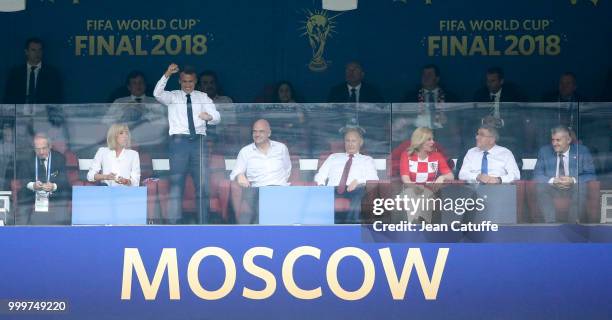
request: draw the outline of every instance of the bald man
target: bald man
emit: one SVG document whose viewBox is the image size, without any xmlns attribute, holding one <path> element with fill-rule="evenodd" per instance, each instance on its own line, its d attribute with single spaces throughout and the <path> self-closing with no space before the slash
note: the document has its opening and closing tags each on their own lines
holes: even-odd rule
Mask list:
<svg viewBox="0 0 612 320">
<path fill-rule="evenodd" d="M 251 201 L 254 205 L 254 213 L 256 209 L 257 191 L 252 189 L 264 186 L 284 186 L 289 185 L 288 180 L 291 170 L 291 163 L 287 147 L 283 144 L 276 141 L 270 140 L 271 132 L 270 125 L 268 121 L 264 119 L 259 119 L 253 125 L 252 136 L 254 142 L 242 148 L 238 155 L 236 163 L 230 175 L 230 179 L 237 182 L 240 186 L 244 188 L 243 197 L 246 201 Z M 257 215 L 248 216 L 241 214 L 237 219 L 239 223 L 257 223 Z"/>
</svg>

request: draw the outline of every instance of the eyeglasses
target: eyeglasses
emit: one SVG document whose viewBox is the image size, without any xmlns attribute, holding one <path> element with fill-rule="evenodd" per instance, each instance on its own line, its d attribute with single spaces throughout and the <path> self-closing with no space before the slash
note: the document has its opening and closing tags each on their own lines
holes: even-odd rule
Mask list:
<svg viewBox="0 0 612 320">
<path fill-rule="evenodd" d="M 46 147 L 36 148 L 35 146 L 34 150 L 37 151 L 42 151 L 50 149 L 48 148 L 50 147 Z"/>
</svg>

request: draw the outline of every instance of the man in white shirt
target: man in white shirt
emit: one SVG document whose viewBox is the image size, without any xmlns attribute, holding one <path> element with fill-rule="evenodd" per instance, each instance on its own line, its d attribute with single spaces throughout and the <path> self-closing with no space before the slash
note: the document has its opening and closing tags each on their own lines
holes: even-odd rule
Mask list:
<svg viewBox="0 0 612 320">
<path fill-rule="evenodd" d="M 499 138 L 498 131 L 492 126 L 483 125 L 478 130 L 476 137 L 476 147 L 469 149 L 465 156 L 459 174 L 459 179 L 474 183 L 493 184 L 509 183 L 520 179 L 520 172 L 512 152 L 506 148 L 496 145 L 496 142 Z"/>
<path fill-rule="evenodd" d="M 254 123 L 252 134 L 254 142 L 242 148 L 239 153 L 234 167 L 230 175 L 230 180 L 235 180 L 242 188 L 243 199 L 252 205 L 252 211 L 239 214 L 237 218 L 238 223 L 257 223 L 257 218 L 258 196 L 256 188 L 264 186 L 285 186 L 289 185 L 288 181 L 291 171 L 291 163 L 287 147 L 283 144 L 269 139 L 271 132 L 270 125 L 268 121 L 264 119 L 259 119 Z"/>
<path fill-rule="evenodd" d="M 378 180 L 374 159 L 369 156 L 360 154 L 360 150 L 363 145 L 363 139 L 361 129 L 357 128 L 345 128 L 344 133 L 345 153 L 333 153 L 328 157 L 320 168 L 314 179 L 317 184 L 337 187 L 336 190 L 336 196 L 350 200 L 350 207 L 349 212 L 344 222 L 353 223 L 360 223 L 361 200 L 365 192 L 365 185 L 368 180 Z"/>
<path fill-rule="evenodd" d="M 171 224 L 180 221 L 182 214 L 182 204 L 185 175 L 190 173 L 193 179 L 196 193 L 196 205 L 198 209 L 197 223 L 207 223 L 208 217 L 208 202 L 206 182 L 206 170 L 208 159 L 208 153 L 206 139 L 206 132 L 207 124 L 218 124 L 220 120 L 220 115 L 213 102 L 205 93 L 195 90 L 197 79 L 195 71 L 189 69 L 181 71 L 179 79 L 181 90 L 166 91 L 165 87 L 171 75 L 179 72 L 179 66 L 172 63 L 158 82 L 154 90 L 154 95 L 157 100 L 168 107 L 169 136 L 170 134 L 169 149 L 171 196 L 167 218 Z"/>
</svg>

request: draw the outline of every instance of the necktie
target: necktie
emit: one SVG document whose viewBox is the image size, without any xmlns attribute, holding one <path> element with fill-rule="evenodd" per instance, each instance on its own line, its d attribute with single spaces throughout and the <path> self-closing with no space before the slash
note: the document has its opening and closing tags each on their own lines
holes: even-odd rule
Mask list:
<svg viewBox="0 0 612 320">
<path fill-rule="evenodd" d="M 142 98 L 138 97 L 136 99 L 135 97 L 135 102 L 140 103 L 142 102 Z"/>
<path fill-rule="evenodd" d="M 491 111 L 491 115 L 496 118 L 498 119 L 500 118 L 499 103 L 496 103 L 497 94 L 490 93 L 490 101 L 493 105 Z"/>
<path fill-rule="evenodd" d="M 357 88 L 351 88 L 350 91 L 349 102 L 355 103 L 357 102 L 356 89 Z"/>
<path fill-rule="evenodd" d="M 564 156 L 562 153 L 559 153 L 558 156 L 558 172 L 557 177 L 564 176 L 565 176 Z"/>
<path fill-rule="evenodd" d="M 428 91 L 427 96 L 427 104 L 430 115 L 430 128 L 434 128 L 435 109 L 434 96 L 434 92 L 432 91 Z"/>
<path fill-rule="evenodd" d="M 344 167 L 343 171 L 338 187 L 338 194 L 342 194 L 346 191 L 347 181 L 350 169 L 352 164 L 354 154 L 349 154 L 349 158 L 346 163 Z"/>
<path fill-rule="evenodd" d="M 487 155 L 488 157 L 488 151 L 485 151 L 483 154 L 483 156 L 481 164 L 481 174 L 487 174 L 488 176 L 488 160 Z"/>
<path fill-rule="evenodd" d="M 31 66 L 30 69 L 29 85 L 28 92 L 28 96 L 30 100 L 32 103 L 36 94 L 36 76 L 35 71 L 37 67 L 35 66 Z"/>
<path fill-rule="evenodd" d="M 187 113 L 189 130 L 190 138 L 194 139 L 196 134 L 194 121 L 193 116 L 192 103 L 190 94 L 186 94 L 187 100 Z"/>
</svg>

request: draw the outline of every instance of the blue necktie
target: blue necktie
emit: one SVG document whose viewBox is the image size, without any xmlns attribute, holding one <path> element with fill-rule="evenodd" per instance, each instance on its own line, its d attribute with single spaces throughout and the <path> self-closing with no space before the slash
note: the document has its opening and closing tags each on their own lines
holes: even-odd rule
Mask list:
<svg viewBox="0 0 612 320">
<path fill-rule="evenodd" d="M 488 158 L 487 160 L 488 151 L 485 151 L 483 154 L 483 156 L 481 164 L 481 174 L 488 174 Z"/>
</svg>

